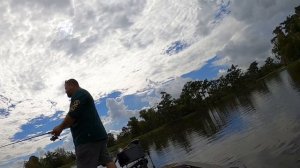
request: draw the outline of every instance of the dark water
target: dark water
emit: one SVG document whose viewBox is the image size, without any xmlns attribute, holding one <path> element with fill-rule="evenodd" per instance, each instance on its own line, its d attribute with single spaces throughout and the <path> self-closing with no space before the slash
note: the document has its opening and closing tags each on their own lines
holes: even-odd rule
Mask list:
<svg viewBox="0 0 300 168">
<path fill-rule="evenodd" d="M 200 112 L 175 123 L 164 129 L 150 135 L 144 140 L 145 145 L 150 151 L 153 159 L 157 167 L 176 162 L 185 161 L 212 163 L 222 165 L 234 165 L 238 163 L 244 167 L 255 168 L 300 168 L 300 163 L 300 63 L 270 76 L 258 83 L 258 87 L 248 94 L 242 96 L 234 97 L 206 112 Z"/>
</svg>

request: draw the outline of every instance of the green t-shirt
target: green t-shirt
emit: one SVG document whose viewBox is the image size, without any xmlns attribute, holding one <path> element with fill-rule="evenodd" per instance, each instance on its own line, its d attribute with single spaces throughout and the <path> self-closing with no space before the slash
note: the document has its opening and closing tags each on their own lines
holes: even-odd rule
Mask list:
<svg viewBox="0 0 300 168">
<path fill-rule="evenodd" d="M 107 134 L 98 114 L 92 97 L 89 92 L 85 90 L 80 88 L 71 98 L 70 111 L 69 109 L 68 115 L 75 119 L 75 123 L 70 127 L 73 139 L 74 145 L 77 146 L 80 144 L 84 144 L 86 143 L 93 142 L 105 139 L 107 139 Z"/>
</svg>

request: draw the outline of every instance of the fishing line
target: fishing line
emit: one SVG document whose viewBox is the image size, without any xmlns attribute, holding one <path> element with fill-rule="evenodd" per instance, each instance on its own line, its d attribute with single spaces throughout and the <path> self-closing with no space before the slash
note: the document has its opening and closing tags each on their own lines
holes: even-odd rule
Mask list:
<svg viewBox="0 0 300 168">
<path fill-rule="evenodd" d="M 16 141 L 5 145 L 0 146 L 0 148 L 2 148 L 15 144 L 26 141 L 31 140 L 31 139 L 46 135 L 53 133 L 51 132 L 47 132 L 45 133 L 39 134 L 31 137 Z M 58 136 L 52 136 L 50 140 L 52 141 L 56 141 L 54 140 L 58 139 Z"/>
</svg>

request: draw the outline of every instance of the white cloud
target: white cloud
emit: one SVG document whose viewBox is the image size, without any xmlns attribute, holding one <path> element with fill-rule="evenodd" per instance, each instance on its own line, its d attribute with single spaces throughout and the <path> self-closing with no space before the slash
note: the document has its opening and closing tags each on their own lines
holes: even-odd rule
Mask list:
<svg viewBox="0 0 300 168">
<path fill-rule="evenodd" d="M 66 78 L 77 78 L 82 87 L 88 89 L 96 99 L 115 90 L 121 90 L 124 95 L 149 90 L 149 80 L 159 85 L 165 82 L 197 69 L 204 65 L 206 61 L 218 54 L 223 57 L 228 58 L 228 62 L 244 66 L 255 59 L 261 60 L 270 55 L 270 42 L 272 29 L 281 22 L 300 3 L 292 0 L 262 0 L 249 1 L 243 0 L 233 0 L 228 8 L 232 12 L 216 22 L 215 16 L 224 1 L 219 0 L 187 1 L 174 1 L 169 0 L 159 1 L 134 0 L 114 1 L 108 0 L 98 1 L 56 0 L 52 1 L 48 0 L 2 0 L 0 4 L 0 37 L 1 41 L 0 54 L 0 95 L 7 98 L 7 101 L 1 98 L 0 109 L 8 109 L 12 104 L 16 104 L 16 108 L 10 108 L 8 117 L 0 117 L 1 131 L 1 137 L 0 144 L 8 143 L 13 135 L 20 130 L 20 126 L 32 119 L 42 115 L 51 116 L 58 110 L 66 111 L 69 103 L 64 93 L 63 83 Z M 122 101 L 110 100 L 108 104 L 110 112 L 105 122 L 118 120 L 118 117 L 125 118 L 135 114 L 134 110 L 129 112 Z M 188 43 L 189 47 L 177 54 L 170 56 L 163 54 L 167 46 L 178 40 L 183 40 Z M 175 81 L 173 85 L 167 85 L 166 91 L 178 97 L 177 88 L 181 87 L 185 81 Z M 4 152 L 16 157 L 35 150 L 28 148 Z M 156 102 L 156 98 L 150 96 L 151 101 Z M 57 102 L 55 106 L 47 100 Z M 6 157 L 1 157 L 0 162 L 4 161 Z"/>
<path fill-rule="evenodd" d="M 142 96 L 141 97 L 142 100 L 149 103 L 149 107 L 155 107 L 161 100 L 161 92 L 165 92 L 169 94 L 174 98 L 176 99 L 179 98 L 183 87 L 187 82 L 193 80 L 189 78 L 185 78 L 177 77 L 175 78 L 170 80 L 164 83 L 154 83 L 151 81 L 149 81 L 148 89 L 144 91 Z"/>
<path fill-rule="evenodd" d="M 72 136 L 70 132 L 71 131 L 67 131 L 67 133 L 62 137 L 61 138 L 63 141 L 63 145 L 61 147 L 68 151 L 70 151 L 74 152 L 75 150 L 75 149 Z"/>
<path fill-rule="evenodd" d="M 113 99 L 111 98 L 107 99 L 106 104 L 106 105 L 108 109 L 108 116 L 103 118 L 102 120 L 108 132 L 112 132 L 109 130 L 118 130 L 124 126 L 126 126 L 128 121 L 130 117 L 136 116 L 138 115 L 138 111 L 130 110 L 129 111 L 124 103 L 124 102 L 123 98 L 119 97 L 120 98 Z"/>
</svg>

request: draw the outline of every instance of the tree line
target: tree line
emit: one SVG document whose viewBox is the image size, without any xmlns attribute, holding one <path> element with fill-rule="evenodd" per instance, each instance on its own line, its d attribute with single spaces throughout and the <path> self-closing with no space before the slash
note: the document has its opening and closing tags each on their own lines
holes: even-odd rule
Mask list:
<svg viewBox="0 0 300 168">
<path fill-rule="evenodd" d="M 24 163 L 24 167 L 27 168 L 57 168 L 70 163 L 75 162 L 75 158 L 76 158 L 74 153 L 70 151 L 66 151 L 62 148 L 57 148 L 56 150 L 51 152 L 49 151 L 46 153 L 45 154 L 43 157 L 39 158 L 35 156 L 31 156 L 28 161 L 25 161 Z"/>
<path fill-rule="evenodd" d="M 161 92 L 161 101 L 157 105 L 157 106 L 139 111 L 139 119 L 136 117 L 131 117 L 128 122 L 126 127 L 123 127 L 121 133 L 118 135 L 117 140 L 111 139 L 114 143 L 114 144 L 122 142 L 144 134 L 166 124 L 177 120 L 189 114 L 196 112 L 200 112 L 217 103 L 230 94 L 240 92 L 244 92 L 254 87 L 258 79 L 277 69 L 283 65 L 280 62 L 268 57 L 263 66 L 259 67 L 256 61 L 252 62 L 246 72 L 243 72 L 237 65 L 233 65 L 227 70 L 227 74 L 222 76 L 217 79 L 209 80 L 208 79 L 202 80 L 190 81 L 185 84 L 179 98 L 175 99 L 169 94 L 165 92 Z"/>
<path fill-rule="evenodd" d="M 300 58 L 300 6 L 299 6 L 295 8 L 295 14 L 292 15 L 287 17 L 286 20 L 274 29 L 273 34 L 275 34 L 275 36 L 271 41 L 273 45 L 273 47 L 272 51 L 275 55 L 282 63 L 286 65 Z"/>
</svg>

